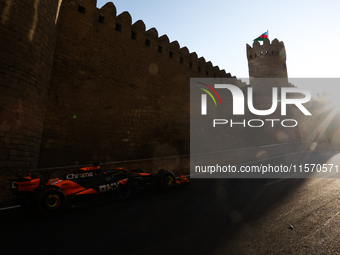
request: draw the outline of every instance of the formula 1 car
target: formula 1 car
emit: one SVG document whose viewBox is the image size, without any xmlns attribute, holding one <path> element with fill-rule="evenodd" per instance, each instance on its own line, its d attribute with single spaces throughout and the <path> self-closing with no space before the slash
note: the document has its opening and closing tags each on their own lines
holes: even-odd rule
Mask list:
<svg viewBox="0 0 340 255">
<path fill-rule="evenodd" d="M 113 199 L 124 199 L 135 196 L 141 190 L 149 186 L 155 186 L 160 190 L 164 192 L 168 192 L 176 186 L 183 184 L 188 184 L 189 180 L 183 175 L 176 178 L 174 174 L 170 171 L 162 169 L 155 175 L 149 173 L 145 173 L 142 169 L 137 169 L 129 172 L 122 168 L 115 168 L 103 171 L 100 166 L 91 166 L 79 169 L 58 178 L 49 179 L 45 185 L 40 178 L 38 178 L 31 174 L 26 177 L 19 176 L 15 179 L 11 180 L 11 186 L 12 192 L 21 201 L 28 201 L 36 207 L 42 215 L 49 217 L 60 214 L 64 209 L 66 205 L 72 203 L 73 199 L 93 197 L 96 199 L 101 195 Z"/>
</svg>

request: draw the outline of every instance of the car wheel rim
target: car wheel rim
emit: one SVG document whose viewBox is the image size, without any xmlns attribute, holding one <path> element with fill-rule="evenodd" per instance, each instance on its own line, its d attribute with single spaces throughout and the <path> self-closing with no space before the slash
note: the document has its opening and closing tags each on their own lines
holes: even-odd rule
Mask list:
<svg viewBox="0 0 340 255">
<path fill-rule="evenodd" d="M 173 184 L 173 178 L 169 176 L 167 176 L 165 180 L 165 183 L 166 187 L 171 187 Z"/>
<path fill-rule="evenodd" d="M 50 195 L 46 198 L 45 202 L 46 208 L 51 209 L 49 210 L 53 210 L 59 207 L 60 201 L 60 197 L 54 194 L 55 195 Z"/>
</svg>

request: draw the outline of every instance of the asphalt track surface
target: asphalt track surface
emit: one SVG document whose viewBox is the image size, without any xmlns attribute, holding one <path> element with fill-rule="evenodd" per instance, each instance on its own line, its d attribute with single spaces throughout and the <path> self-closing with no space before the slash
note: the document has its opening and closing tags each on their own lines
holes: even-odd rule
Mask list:
<svg viewBox="0 0 340 255">
<path fill-rule="evenodd" d="M 340 179 L 334 178 L 285 179 L 191 179 L 190 185 L 165 194 L 152 190 L 144 192 L 134 199 L 68 210 L 56 218 L 43 219 L 36 216 L 29 210 L 20 208 L 0 211 L 1 254 L 134 254 L 295 254 L 340 254 Z M 295 159 L 302 163 L 316 162 L 325 163 L 336 152 L 309 152 L 304 154 L 296 154 Z M 287 162 L 287 158 L 281 157 L 267 161 L 274 163 Z"/>
</svg>

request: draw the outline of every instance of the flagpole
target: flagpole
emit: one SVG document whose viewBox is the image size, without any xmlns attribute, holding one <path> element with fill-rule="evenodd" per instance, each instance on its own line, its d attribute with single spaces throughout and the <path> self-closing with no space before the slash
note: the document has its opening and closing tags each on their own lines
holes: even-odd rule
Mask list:
<svg viewBox="0 0 340 255">
<path fill-rule="evenodd" d="M 269 30 L 267 30 L 267 37 L 269 41 Z"/>
</svg>

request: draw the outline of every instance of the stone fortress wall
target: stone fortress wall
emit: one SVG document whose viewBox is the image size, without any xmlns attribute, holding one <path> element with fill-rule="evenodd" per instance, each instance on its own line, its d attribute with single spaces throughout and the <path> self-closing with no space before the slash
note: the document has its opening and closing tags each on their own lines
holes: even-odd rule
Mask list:
<svg viewBox="0 0 340 255">
<path fill-rule="evenodd" d="M 85 0 L 71 1 L 64 0 L 62 10 L 52 73 L 41 147 L 39 167 L 58 166 L 62 163 L 67 165 L 86 164 L 94 162 L 110 162 L 120 160 L 138 159 L 189 154 L 189 87 L 190 77 L 231 77 L 231 75 L 208 62 L 203 57 L 198 58 L 196 52 L 190 53 L 186 47 L 180 47 L 177 41 L 169 42 L 167 35 L 159 36 L 155 27 L 145 31 L 145 24 L 140 20 L 132 24 L 130 13 L 124 12 L 116 17 L 116 7 L 109 2 L 100 9 L 96 8 L 96 1 Z"/>
<path fill-rule="evenodd" d="M 146 31 L 144 22 L 140 20 L 132 24 L 131 15 L 127 11 L 117 15 L 114 3 L 108 3 L 98 10 L 95 0 L 0 0 L 0 124 L 0 206 L 10 205 L 11 194 L 8 184 L 18 169 L 39 170 L 34 172 L 44 178 L 64 174 L 78 165 L 85 165 L 100 162 L 107 166 L 122 166 L 128 169 L 142 167 L 154 172 L 163 167 L 179 173 L 187 173 L 189 168 L 190 138 L 190 78 L 233 78 L 234 84 L 240 87 L 245 94 L 247 85 L 196 54 L 183 47 L 176 41 L 170 42 L 166 35 L 160 36 L 154 27 Z M 224 145 L 231 163 L 255 160 L 260 157 L 282 154 L 288 151 L 305 150 L 298 144 L 290 144 L 301 140 L 299 128 L 286 129 L 278 128 L 228 128 L 228 140 Z M 256 41 L 251 48 L 247 44 L 247 54 L 250 78 L 276 78 L 287 79 L 285 48 L 283 44 L 275 39 L 271 43 L 266 40 L 262 46 Z M 270 96 L 271 88 L 250 82 L 255 94 L 255 106 L 259 109 L 269 109 L 271 105 Z M 246 110 L 245 119 L 258 118 Z M 281 118 L 276 111 L 271 118 Z M 297 116 L 293 110 L 289 118 Z"/>
<path fill-rule="evenodd" d="M 53 0 L 28 1 L 16 0 L 0 0 L 0 32 L 1 36 L 0 43 L 0 170 L 20 168 L 33 168 L 37 167 L 45 113 L 48 90 L 50 83 L 50 75 L 52 70 L 55 44 L 57 36 L 57 27 L 61 1 Z"/>
<path fill-rule="evenodd" d="M 189 120 L 189 83 L 191 77 L 233 77 L 203 58 L 199 58 L 195 52 L 190 53 L 186 47 L 181 47 L 177 41 L 170 42 L 166 35 L 159 36 L 155 27 L 145 31 L 145 24 L 140 20 L 132 24 L 131 17 L 127 11 L 117 15 L 114 3 L 108 3 L 98 10 L 95 0 L 35 0 L 31 6 L 18 0 L 7 1 L 1 0 L 1 31 L 11 43 L 0 46 L 1 58 L 0 74 L 1 84 L 1 109 L 2 115 L 0 121 L 0 168 L 9 170 L 20 167 L 39 168 L 89 164 L 95 162 L 109 162 L 121 160 L 141 159 L 189 154 L 190 125 Z M 258 136 L 250 146 L 296 141 L 300 138 L 295 131 L 287 134 L 281 139 L 274 134 L 265 140 L 261 138 L 261 134 L 251 134 L 246 129 L 242 132 L 233 130 L 226 148 L 230 149 L 248 145 L 238 141 L 239 137 Z M 247 50 L 250 76 L 271 77 L 259 65 L 262 55 L 258 48 L 268 46 L 266 40 L 264 46 L 257 45 L 258 41 Z M 275 48 L 267 53 L 273 57 L 268 63 L 272 70 L 281 65 L 278 77 L 286 71 L 285 62 L 280 53 L 284 52 L 284 44 L 275 40 L 269 46 Z M 235 83 L 244 88 L 245 84 L 240 82 L 235 78 Z"/>
</svg>

